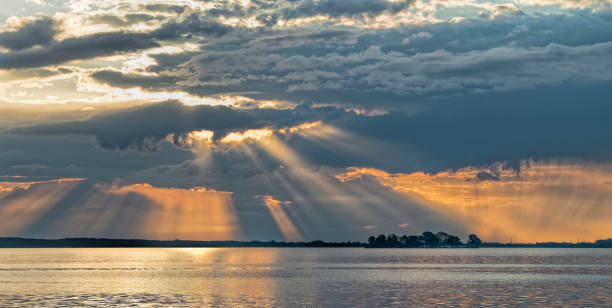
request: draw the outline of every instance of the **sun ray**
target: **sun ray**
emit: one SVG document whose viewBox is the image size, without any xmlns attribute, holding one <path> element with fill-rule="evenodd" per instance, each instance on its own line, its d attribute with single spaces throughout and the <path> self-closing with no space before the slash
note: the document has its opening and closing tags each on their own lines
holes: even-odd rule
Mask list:
<svg viewBox="0 0 612 308">
<path fill-rule="evenodd" d="M 260 196 L 260 197 L 268 209 L 268 210 L 274 219 L 276 224 L 281 232 L 283 236 L 287 241 L 297 242 L 304 240 L 300 233 L 297 229 L 292 221 L 287 214 L 284 208 L 285 206 L 289 206 L 292 202 L 275 200 L 272 196 Z"/>
<path fill-rule="evenodd" d="M 399 193 L 409 196 L 420 203 L 470 226 L 471 231 L 478 233 L 488 240 L 508 241 L 511 237 L 517 241 L 563 241 L 572 238 L 586 240 L 593 240 L 605 237 L 611 232 L 609 222 L 612 217 L 612 207 L 606 205 L 612 197 L 608 183 L 612 183 L 612 172 L 610 167 L 566 164 L 552 161 L 524 163 L 520 170 L 498 169 L 492 175 L 490 170 L 468 167 L 453 172 L 449 171 L 432 174 L 417 172 L 409 174 L 391 174 L 382 170 L 363 168 L 352 168 L 337 177 L 342 181 L 354 181 L 365 175 L 373 176 L 383 185 Z"/>
<path fill-rule="evenodd" d="M 60 200 L 74 189 L 83 179 L 58 179 L 56 180 L 26 182 L 16 183 L 8 182 L 0 183 L 0 187 L 4 187 L 4 197 L 0 205 L 0 216 L 3 217 L 4 222 L 0 228 L 0 234 L 9 235 L 17 235 L 25 231 L 32 226 L 47 213 L 53 209 Z"/>
</svg>

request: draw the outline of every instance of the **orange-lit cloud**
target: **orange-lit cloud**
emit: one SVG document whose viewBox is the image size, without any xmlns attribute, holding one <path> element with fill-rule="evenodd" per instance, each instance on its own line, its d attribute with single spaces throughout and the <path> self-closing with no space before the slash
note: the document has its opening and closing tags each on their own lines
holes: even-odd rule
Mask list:
<svg viewBox="0 0 612 308">
<path fill-rule="evenodd" d="M 238 143 L 242 142 L 246 140 L 260 140 L 272 136 L 274 130 L 268 129 L 254 129 L 250 130 L 247 130 L 243 132 L 234 132 L 230 133 L 221 139 L 221 143 Z"/>
<path fill-rule="evenodd" d="M 289 201 L 280 201 L 273 198 L 272 196 L 267 195 L 265 196 L 259 196 L 265 204 L 276 223 L 284 238 L 288 241 L 302 241 L 303 239 L 299 232 L 293 223 L 291 219 L 287 214 L 284 207 L 289 205 L 292 203 Z"/>
<path fill-rule="evenodd" d="M 197 131 L 193 131 L 189 133 L 184 137 L 179 139 L 178 142 L 185 145 L 191 146 L 195 146 L 201 144 L 207 144 L 212 142 L 212 139 L 214 135 L 214 132 L 207 130 L 201 130 Z"/>
<path fill-rule="evenodd" d="M 49 183 L 60 183 L 58 184 L 73 182 L 77 182 L 85 180 L 85 178 L 63 178 L 59 179 L 45 180 L 36 181 L 14 182 L 0 182 L 0 193 L 14 191 L 15 189 L 19 189 L 26 190 L 30 189 L 32 185 L 38 184 Z M 13 177 L 16 178 L 21 178 L 19 177 Z"/>
<path fill-rule="evenodd" d="M 489 169 L 468 168 L 431 174 L 419 172 L 407 174 L 391 174 L 382 170 L 366 168 L 351 168 L 347 172 L 336 177 L 343 182 L 357 180 L 364 176 L 374 177 L 383 185 L 399 193 L 406 194 L 441 213 L 449 214 L 465 224 L 467 229 L 480 235 L 487 240 L 524 242 L 545 241 L 589 241 L 609 237 L 612 233 L 612 170 L 609 166 L 559 163 L 551 162 L 531 162 L 523 164 L 518 172 L 498 167 L 491 174 Z"/>
<path fill-rule="evenodd" d="M 277 129 L 268 128 L 256 129 L 251 129 L 242 131 L 230 132 L 218 141 L 224 144 L 233 144 L 252 141 L 261 141 L 272 137 L 276 132 L 285 135 L 292 134 L 322 126 L 322 121 L 316 121 L 314 122 L 307 122 L 294 126 Z M 177 141 L 182 144 L 192 146 L 203 143 L 211 144 L 213 141 L 214 132 L 207 130 L 191 131 Z"/>
<path fill-rule="evenodd" d="M 282 134 L 291 134 L 295 133 L 299 131 L 306 130 L 321 126 L 324 123 L 321 121 L 317 121 L 313 122 L 307 122 L 296 126 L 285 128 L 280 129 L 279 132 Z"/>
</svg>

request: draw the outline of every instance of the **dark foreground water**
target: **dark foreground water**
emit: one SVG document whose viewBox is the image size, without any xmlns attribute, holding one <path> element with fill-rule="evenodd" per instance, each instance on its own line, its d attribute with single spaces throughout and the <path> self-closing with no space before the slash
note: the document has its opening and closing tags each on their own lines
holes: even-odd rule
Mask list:
<svg viewBox="0 0 612 308">
<path fill-rule="evenodd" d="M 612 249 L 381 249 L 251 248 L 135 248 L 95 249 L 0 249 L 0 306 L 49 306 L 143 306 L 147 307 L 170 306 L 261 306 L 295 307 L 306 306 L 334 307 L 447 306 L 551 306 L 612 307 Z"/>
</svg>

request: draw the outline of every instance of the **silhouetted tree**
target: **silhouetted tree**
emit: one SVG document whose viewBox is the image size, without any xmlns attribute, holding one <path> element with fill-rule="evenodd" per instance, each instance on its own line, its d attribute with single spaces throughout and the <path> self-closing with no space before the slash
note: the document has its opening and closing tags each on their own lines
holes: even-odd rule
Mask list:
<svg viewBox="0 0 612 308">
<path fill-rule="evenodd" d="M 442 231 L 435 234 L 427 230 L 420 235 L 403 235 L 399 236 L 395 234 L 372 236 L 369 237 L 367 247 L 371 247 L 382 248 L 386 247 L 393 248 L 409 248 L 424 247 L 433 248 L 442 246 L 443 247 L 459 247 L 464 245 L 458 237 Z M 471 247 L 478 247 L 481 243 L 476 235 L 471 235 Z"/>
<path fill-rule="evenodd" d="M 468 237 L 468 239 L 467 246 L 470 247 L 475 248 L 479 247 L 482 243 L 482 242 L 478 237 L 478 236 L 474 234 L 470 234 Z"/>
<path fill-rule="evenodd" d="M 399 247 L 399 243 L 398 236 L 395 234 L 391 234 L 387 236 L 387 247 L 393 247 L 391 248 L 398 247 Z"/>
<path fill-rule="evenodd" d="M 376 247 L 385 247 L 386 245 L 386 236 L 383 234 L 381 234 L 377 236 L 376 241 Z"/>
<path fill-rule="evenodd" d="M 444 246 L 444 245 L 448 245 L 447 241 L 451 235 L 445 232 L 439 231 L 441 232 L 436 233 L 436 237 L 438 238 L 440 244 Z"/>
<path fill-rule="evenodd" d="M 419 236 L 413 235 L 409 236 L 408 237 L 408 247 L 419 247 L 422 245 L 420 241 L 419 240 Z"/>
<path fill-rule="evenodd" d="M 399 240 L 401 248 L 402 247 L 409 247 L 409 237 L 405 235 L 401 236 Z"/>
<path fill-rule="evenodd" d="M 374 247 L 376 243 L 376 238 L 374 236 L 370 236 L 368 239 L 368 244 L 370 247 Z"/>
<path fill-rule="evenodd" d="M 429 231 L 425 231 L 427 232 L 423 232 L 422 236 L 426 246 L 429 247 L 438 247 L 439 245 L 439 240 L 437 236 L 436 238 L 436 235 Z"/>
<path fill-rule="evenodd" d="M 456 236 L 452 235 L 446 240 L 446 244 L 445 245 L 453 247 L 461 246 L 462 244 L 460 238 Z"/>
</svg>

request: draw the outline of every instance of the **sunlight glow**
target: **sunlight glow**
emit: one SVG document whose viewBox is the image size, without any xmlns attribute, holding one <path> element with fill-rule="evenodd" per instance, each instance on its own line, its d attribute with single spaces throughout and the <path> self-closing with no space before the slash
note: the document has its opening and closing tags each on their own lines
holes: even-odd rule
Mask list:
<svg viewBox="0 0 612 308">
<path fill-rule="evenodd" d="M 161 239 L 175 238 L 209 240 L 224 240 L 240 238 L 240 227 L 236 216 L 232 198 L 232 193 L 213 190 L 202 187 L 195 187 L 190 189 L 168 188 L 159 188 L 146 183 L 119 187 L 114 186 L 107 189 L 108 193 L 128 197 L 132 194 L 137 194 L 149 199 L 153 202 L 139 215 L 144 215 L 139 233 Z"/>
<path fill-rule="evenodd" d="M 607 237 L 612 231 L 612 209 L 610 185 L 612 181 L 612 168 L 605 166 L 568 164 L 553 162 L 524 162 L 519 171 L 505 169 L 500 166 L 494 166 L 493 170 L 467 167 L 454 172 L 448 171 L 432 174 L 418 172 L 407 174 L 391 174 L 381 170 L 369 168 L 352 168 L 336 177 L 343 182 L 358 181 L 364 176 L 374 177 L 383 185 L 399 193 L 406 194 L 440 212 L 449 214 L 468 224 L 470 229 L 488 240 L 509 241 L 511 237 L 516 241 L 532 242 L 537 241 L 561 241 L 569 239 L 594 240 Z"/>
<path fill-rule="evenodd" d="M 212 143 L 212 139 L 214 135 L 214 132 L 206 130 L 202 130 L 198 131 L 194 131 L 187 134 L 185 138 L 180 140 L 181 143 L 191 146 L 193 146 L 199 143 L 205 143 L 207 144 Z"/>
<path fill-rule="evenodd" d="M 84 179 L 58 179 L 56 180 L 14 183 L 8 182 L 0 182 L 0 216 L 3 222 L 0 225 L 0 236 L 13 236 L 27 231 L 32 227 L 42 218 L 55 208 L 54 207 Z"/>
<path fill-rule="evenodd" d="M 0 193 L 5 192 L 10 192 L 16 189 L 26 190 L 30 189 L 32 185 L 38 184 L 49 183 L 59 183 L 59 184 L 71 182 L 77 182 L 82 181 L 87 179 L 83 178 L 60 178 L 62 179 L 42 180 L 38 181 L 16 182 L 0 182 Z"/>
<path fill-rule="evenodd" d="M 292 205 L 290 201 L 282 201 L 276 200 L 271 196 L 268 195 L 264 196 L 256 196 L 261 198 L 268 209 L 270 213 L 274 219 L 285 240 L 296 242 L 304 240 L 296 228 L 284 209 L 285 205 L 286 206 Z"/>
<path fill-rule="evenodd" d="M 305 123 L 295 126 L 287 128 L 283 128 L 278 131 L 282 134 L 293 134 L 299 131 L 306 130 L 321 126 L 323 124 L 322 121 L 317 121 L 313 122 L 309 122 Z"/>
<path fill-rule="evenodd" d="M 275 130 L 268 128 L 262 129 L 252 129 L 241 132 L 232 132 L 228 134 L 219 141 L 222 143 L 238 143 L 246 141 L 257 141 L 266 140 L 273 136 Z M 303 130 L 311 129 L 322 125 L 322 121 L 318 121 L 314 122 L 309 122 L 301 124 L 296 126 L 278 129 L 277 132 L 281 134 L 293 134 Z"/>
<path fill-rule="evenodd" d="M 234 132 L 230 133 L 220 140 L 221 143 L 238 143 L 242 142 L 246 140 L 260 140 L 272 136 L 274 130 L 268 129 L 252 129 L 254 130 L 249 130 L 242 132 Z"/>
</svg>

